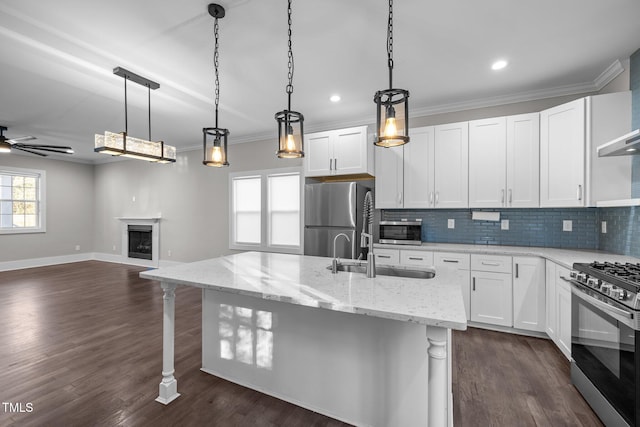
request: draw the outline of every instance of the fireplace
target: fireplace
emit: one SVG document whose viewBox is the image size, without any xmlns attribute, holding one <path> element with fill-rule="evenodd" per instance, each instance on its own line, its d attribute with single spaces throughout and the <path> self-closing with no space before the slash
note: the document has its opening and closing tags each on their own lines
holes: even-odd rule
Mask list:
<svg viewBox="0 0 640 427">
<path fill-rule="evenodd" d="M 155 268 L 159 268 L 160 244 L 160 224 L 161 218 L 160 214 L 146 217 L 117 217 L 121 224 L 121 254 L 120 261 L 129 264 Z"/>
<path fill-rule="evenodd" d="M 153 228 L 151 225 L 130 225 L 128 227 L 128 257 L 141 259 L 152 260 L 152 247 L 153 238 L 152 234 Z"/>
</svg>

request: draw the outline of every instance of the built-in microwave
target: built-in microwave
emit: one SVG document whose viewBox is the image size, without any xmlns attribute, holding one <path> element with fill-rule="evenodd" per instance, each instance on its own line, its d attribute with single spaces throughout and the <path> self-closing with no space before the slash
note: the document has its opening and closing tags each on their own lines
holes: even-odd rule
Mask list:
<svg viewBox="0 0 640 427">
<path fill-rule="evenodd" d="M 421 238 L 422 221 L 380 221 L 379 226 L 379 243 L 394 244 L 419 245 L 422 243 Z"/>
</svg>

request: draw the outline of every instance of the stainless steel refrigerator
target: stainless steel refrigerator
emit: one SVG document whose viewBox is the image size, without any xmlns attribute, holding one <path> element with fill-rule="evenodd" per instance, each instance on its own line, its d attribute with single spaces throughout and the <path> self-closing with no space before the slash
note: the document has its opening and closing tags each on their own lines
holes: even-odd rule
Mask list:
<svg viewBox="0 0 640 427">
<path fill-rule="evenodd" d="M 335 183 L 322 183 L 306 184 L 305 189 L 305 219 L 304 242 L 304 255 L 333 257 L 333 243 L 336 235 L 343 233 L 349 237 L 349 242 L 343 237 L 339 237 L 336 243 L 336 256 L 343 258 L 357 258 L 361 252 L 360 241 L 360 235 L 362 230 L 364 197 L 369 188 L 355 182 L 339 182 Z"/>
</svg>

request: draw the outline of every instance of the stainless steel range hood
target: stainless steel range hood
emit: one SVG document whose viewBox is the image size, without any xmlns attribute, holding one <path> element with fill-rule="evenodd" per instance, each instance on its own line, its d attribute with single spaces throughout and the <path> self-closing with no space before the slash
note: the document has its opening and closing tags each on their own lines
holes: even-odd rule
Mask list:
<svg viewBox="0 0 640 427">
<path fill-rule="evenodd" d="M 640 128 L 633 131 L 609 142 L 603 144 L 597 147 L 597 152 L 599 157 L 617 156 L 636 155 L 640 155 Z"/>
</svg>

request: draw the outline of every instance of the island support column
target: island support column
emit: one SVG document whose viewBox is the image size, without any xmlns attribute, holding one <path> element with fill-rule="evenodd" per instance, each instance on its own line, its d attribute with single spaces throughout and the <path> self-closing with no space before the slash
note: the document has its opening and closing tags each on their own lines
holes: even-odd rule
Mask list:
<svg viewBox="0 0 640 427">
<path fill-rule="evenodd" d="M 428 352 L 428 427 L 440 427 L 450 425 L 447 420 L 448 414 L 448 390 L 447 383 L 448 379 L 447 346 L 447 329 L 433 326 L 427 326 L 426 332 L 429 345 Z"/>
<path fill-rule="evenodd" d="M 161 286 L 164 291 L 163 300 L 163 360 L 162 381 L 159 385 L 159 395 L 155 400 L 166 405 L 181 395 L 177 391 L 177 381 L 174 376 L 174 338 L 175 316 L 175 293 L 176 285 L 168 283 L 162 282 Z"/>
</svg>

